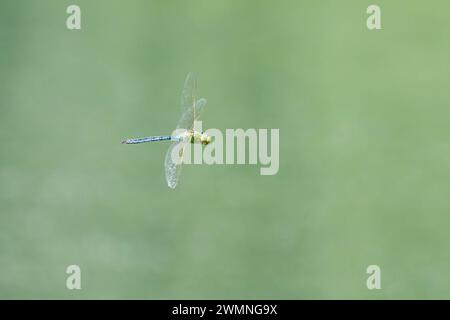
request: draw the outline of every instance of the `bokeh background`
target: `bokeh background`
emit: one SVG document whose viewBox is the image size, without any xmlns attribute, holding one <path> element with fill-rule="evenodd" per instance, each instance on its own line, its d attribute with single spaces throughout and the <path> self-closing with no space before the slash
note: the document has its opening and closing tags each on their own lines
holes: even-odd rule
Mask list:
<svg viewBox="0 0 450 320">
<path fill-rule="evenodd" d="M 240 299 L 337 299 L 450 298 L 450 128 L 449 59 L 450 55 L 448 1 L 364 0 L 283 1 L 195 0 L 190 1 L 102 0 L 55 1 L 5 0 L 0 6 L 0 298 L 35 298 Z M 200 95 L 209 99 L 203 118 L 205 128 L 280 128 L 280 172 L 274 176 L 260 176 L 258 165 L 185 166 L 179 188 L 171 191 L 165 184 L 163 162 L 168 143 L 124 147 L 119 141 L 128 137 L 171 133 L 180 115 L 179 96 L 183 81 L 189 70 L 198 74 Z M 82 11 L 82 31 L 70 31 L 65 27 L 67 5 L 78 4 Z M 66 266 L 77 263 L 82 269 L 82 290 L 66 290 Z M 371 3 L 382 6 L 382 31 L 368 31 L 366 9 Z M 374 263 L 382 267 L 382 290 L 366 289 L 366 267 Z"/>
</svg>

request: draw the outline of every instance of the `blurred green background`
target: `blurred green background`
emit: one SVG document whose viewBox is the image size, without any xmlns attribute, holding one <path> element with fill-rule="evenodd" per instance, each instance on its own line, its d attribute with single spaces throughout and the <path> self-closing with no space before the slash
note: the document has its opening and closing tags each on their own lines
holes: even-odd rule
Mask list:
<svg viewBox="0 0 450 320">
<path fill-rule="evenodd" d="M 110 0 L 42 1 L 7 0 L 0 3 L 0 298 L 62 298 L 237 299 L 450 298 L 450 223 L 449 36 L 448 1 L 418 2 L 377 0 L 271 1 L 205 0 L 181 1 Z M 163 162 L 168 143 L 128 146 L 120 145 L 122 138 L 171 133 L 178 119 L 180 89 L 189 70 L 199 75 L 199 93 L 210 102 L 203 118 L 205 128 L 280 128 L 280 172 L 274 176 L 260 176 L 258 165 L 185 166 L 179 187 L 173 191 L 165 185 Z M 82 11 L 82 31 L 70 31 L 65 27 L 67 5 L 78 4 Z M 82 269 L 82 290 L 66 290 L 66 266 L 77 263 Z M 366 289 L 366 267 L 374 263 L 382 267 L 382 290 Z M 366 8 L 373 3 L 381 5 L 383 30 L 368 31 Z"/>
</svg>

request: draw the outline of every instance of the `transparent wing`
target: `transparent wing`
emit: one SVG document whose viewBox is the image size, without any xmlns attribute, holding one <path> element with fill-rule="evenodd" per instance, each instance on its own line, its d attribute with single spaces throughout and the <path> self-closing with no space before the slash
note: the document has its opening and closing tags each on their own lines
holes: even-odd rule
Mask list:
<svg viewBox="0 0 450 320">
<path fill-rule="evenodd" d="M 185 80 L 181 96 L 181 107 L 182 115 L 177 125 L 177 129 L 185 129 L 190 130 L 193 128 L 193 124 L 194 120 L 198 119 L 202 111 L 206 105 L 206 100 L 202 98 L 197 100 L 197 78 L 191 71 L 187 76 Z"/>
<path fill-rule="evenodd" d="M 185 144 L 184 142 L 178 142 L 172 144 L 169 148 L 166 154 L 165 161 L 165 170 L 166 180 L 169 187 L 173 189 L 177 186 L 181 172 L 181 167 L 183 155 Z"/>
<path fill-rule="evenodd" d="M 176 128 L 179 129 L 193 130 L 194 120 L 198 119 L 205 107 L 207 103 L 206 99 L 202 98 L 198 100 L 189 108 L 183 113 L 178 123 Z"/>
<path fill-rule="evenodd" d="M 195 75 L 191 72 L 190 71 L 186 77 L 182 91 L 181 98 L 181 110 L 182 114 L 192 107 L 197 98 L 196 99 L 197 89 L 197 79 Z"/>
</svg>

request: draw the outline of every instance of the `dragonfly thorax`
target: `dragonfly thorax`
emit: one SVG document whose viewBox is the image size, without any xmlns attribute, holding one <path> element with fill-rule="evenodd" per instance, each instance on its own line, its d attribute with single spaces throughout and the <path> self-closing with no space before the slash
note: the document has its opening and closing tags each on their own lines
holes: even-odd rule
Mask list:
<svg viewBox="0 0 450 320">
<path fill-rule="evenodd" d="M 211 140 L 211 136 L 209 136 L 206 134 L 205 133 L 193 130 L 190 130 L 185 133 L 187 142 L 194 143 L 200 143 L 204 145 L 206 145 L 210 143 L 212 139 Z"/>
</svg>

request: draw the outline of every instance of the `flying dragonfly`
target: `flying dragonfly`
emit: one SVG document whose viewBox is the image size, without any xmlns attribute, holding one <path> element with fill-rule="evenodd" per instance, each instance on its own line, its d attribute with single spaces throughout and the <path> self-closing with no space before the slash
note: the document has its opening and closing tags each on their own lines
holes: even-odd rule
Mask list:
<svg viewBox="0 0 450 320">
<path fill-rule="evenodd" d="M 165 141 L 173 141 L 166 154 L 165 161 L 165 173 L 168 186 L 173 189 L 177 186 L 180 177 L 182 161 L 173 158 L 173 153 L 179 152 L 178 159 L 182 159 L 187 146 L 192 143 L 199 143 L 207 146 L 211 141 L 211 137 L 204 133 L 194 130 L 194 123 L 199 117 L 206 105 L 207 101 L 203 98 L 197 99 L 196 95 L 197 89 L 197 79 L 193 73 L 189 73 L 186 78 L 181 96 L 181 101 L 182 115 L 177 125 L 173 135 L 165 136 L 154 136 L 139 138 L 132 138 L 122 141 L 123 144 L 139 144 L 148 142 Z"/>
</svg>

